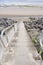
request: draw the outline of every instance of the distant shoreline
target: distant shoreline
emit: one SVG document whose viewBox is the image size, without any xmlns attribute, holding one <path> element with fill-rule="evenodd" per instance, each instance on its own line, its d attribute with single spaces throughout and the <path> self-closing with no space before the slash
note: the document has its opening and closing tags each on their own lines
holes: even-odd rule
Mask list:
<svg viewBox="0 0 43 65">
<path fill-rule="evenodd" d="M 3 4 L 5 5 L 0 5 L 0 7 L 34 7 L 39 8 L 43 8 L 43 6 L 41 5 L 9 5 Z"/>
</svg>

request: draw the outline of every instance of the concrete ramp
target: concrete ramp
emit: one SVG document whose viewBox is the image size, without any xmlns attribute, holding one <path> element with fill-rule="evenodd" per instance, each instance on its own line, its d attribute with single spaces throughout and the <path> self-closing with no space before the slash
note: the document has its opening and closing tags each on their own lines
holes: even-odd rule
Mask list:
<svg viewBox="0 0 43 65">
<path fill-rule="evenodd" d="M 12 43 L 8 46 L 10 47 L 7 47 L 7 49 L 4 56 L 3 55 L 2 61 L 2 65 L 41 65 L 35 61 L 32 54 L 37 53 L 37 52 L 30 39 L 29 35 L 28 35 L 24 26 L 24 23 L 22 21 L 20 22 L 19 23 L 18 29 L 19 28 L 18 36 L 17 39 L 18 37 L 17 42 L 13 41 L 15 42 L 10 42 Z M 13 44 L 13 47 L 10 45 Z M 15 53 L 12 52 L 13 50 L 14 52 Z M 15 43 L 15 47 L 14 45 Z M 13 35 L 12 34 L 12 36 L 13 36 Z M 9 50 L 10 50 L 10 51 L 9 52 Z"/>
<path fill-rule="evenodd" d="M 32 44 L 29 39 L 29 37 L 25 29 L 23 22 L 21 21 L 19 24 L 19 31 L 18 40 L 15 50 L 16 48 L 15 55 L 15 65 L 38 65 L 34 59 L 33 59 L 31 51 L 30 47 L 31 48 Z M 34 49 L 33 51 L 37 51 L 35 49 L 34 46 L 32 49 Z M 28 46 L 29 46 L 29 47 L 28 48 Z"/>
</svg>

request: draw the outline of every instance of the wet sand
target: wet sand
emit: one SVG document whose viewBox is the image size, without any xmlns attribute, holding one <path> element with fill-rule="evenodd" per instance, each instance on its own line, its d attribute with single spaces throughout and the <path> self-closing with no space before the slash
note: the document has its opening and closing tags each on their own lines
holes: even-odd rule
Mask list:
<svg viewBox="0 0 43 65">
<path fill-rule="evenodd" d="M 0 15 L 13 15 L 18 16 L 16 15 L 21 16 L 19 15 L 23 16 L 34 15 L 43 15 L 43 8 L 35 7 L 0 7 Z"/>
</svg>

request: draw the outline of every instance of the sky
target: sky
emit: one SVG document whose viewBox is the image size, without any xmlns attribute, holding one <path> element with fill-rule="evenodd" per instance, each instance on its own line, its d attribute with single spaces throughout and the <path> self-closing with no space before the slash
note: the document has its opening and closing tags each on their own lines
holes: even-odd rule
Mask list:
<svg viewBox="0 0 43 65">
<path fill-rule="evenodd" d="M 25 4 L 23 3 L 28 4 L 39 4 L 43 5 L 43 0 L 0 0 L 0 4 L 16 4 L 14 3 L 19 4 Z"/>
</svg>

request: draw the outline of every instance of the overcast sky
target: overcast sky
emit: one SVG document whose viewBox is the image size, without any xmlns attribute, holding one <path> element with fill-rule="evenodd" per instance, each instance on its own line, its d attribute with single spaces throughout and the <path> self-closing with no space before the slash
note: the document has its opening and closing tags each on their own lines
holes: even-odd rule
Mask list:
<svg viewBox="0 0 43 65">
<path fill-rule="evenodd" d="M 0 0 L 0 3 L 9 3 L 7 4 L 12 3 L 14 4 L 15 2 L 18 3 L 34 3 L 38 4 L 36 3 L 40 4 L 38 3 L 43 4 L 43 0 Z"/>
<path fill-rule="evenodd" d="M 43 0 L 0 0 L 0 2 L 43 2 Z"/>
</svg>

